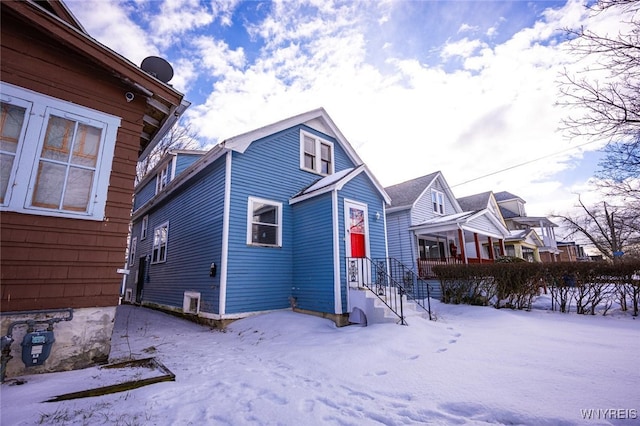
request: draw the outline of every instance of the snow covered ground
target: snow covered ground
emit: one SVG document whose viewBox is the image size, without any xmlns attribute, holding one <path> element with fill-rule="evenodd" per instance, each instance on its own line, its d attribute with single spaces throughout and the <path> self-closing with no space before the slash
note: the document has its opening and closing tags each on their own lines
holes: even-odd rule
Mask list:
<svg viewBox="0 0 640 426">
<path fill-rule="evenodd" d="M 11 377 L 1 388 L 2 425 L 64 424 L 173 425 L 450 425 L 512 424 L 535 425 L 640 425 L 640 320 L 618 312 L 605 316 L 581 316 L 536 309 L 530 312 L 434 303 L 437 322 L 412 318 L 408 326 L 389 324 L 338 328 L 328 320 L 287 311 L 272 313 L 236 321 L 223 333 L 163 313 L 132 306 L 119 306 L 111 356 L 113 360 L 154 356 L 176 375 L 176 381 L 159 383 L 121 393 L 52 403 L 40 402 L 77 389 L 97 374 L 95 369 L 21 377 L 27 382 L 17 386 Z M 544 299 L 535 306 L 546 306 Z"/>
</svg>

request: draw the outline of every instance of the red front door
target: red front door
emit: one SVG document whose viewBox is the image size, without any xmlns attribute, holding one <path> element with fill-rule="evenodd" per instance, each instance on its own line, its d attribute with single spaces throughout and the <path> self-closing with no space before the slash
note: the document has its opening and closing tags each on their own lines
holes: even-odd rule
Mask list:
<svg viewBox="0 0 640 426">
<path fill-rule="evenodd" d="M 364 210 L 353 207 L 349 207 L 349 223 L 350 243 L 351 251 L 350 256 L 359 258 L 366 257 L 365 240 L 365 214 Z"/>
</svg>

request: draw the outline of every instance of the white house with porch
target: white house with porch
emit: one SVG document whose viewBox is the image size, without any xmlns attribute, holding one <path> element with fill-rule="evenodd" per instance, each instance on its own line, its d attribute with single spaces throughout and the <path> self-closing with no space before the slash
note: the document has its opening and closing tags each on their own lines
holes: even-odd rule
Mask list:
<svg viewBox="0 0 640 426">
<path fill-rule="evenodd" d="M 442 173 L 440 171 L 385 188 L 391 199 L 391 205 L 386 210 L 388 251 L 390 257 L 394 257 L 412 269 L 421 277 L 427 279 L 434 279 L 433 266 L 441 264 L 493 262 L 497 257 L 505 255 L 505 239 L 511 235 L 500 215 L 497 203 L 480 203 L 478 208 L 466 210 L 454 196 Z"/>
</svg>

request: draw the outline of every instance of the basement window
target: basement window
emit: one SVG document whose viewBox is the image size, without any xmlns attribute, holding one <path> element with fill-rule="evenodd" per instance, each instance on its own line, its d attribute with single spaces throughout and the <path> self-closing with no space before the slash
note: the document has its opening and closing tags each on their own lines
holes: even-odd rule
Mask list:
<svg viewBox="0 0 640 426">
<path fill-rule="evenodd" d="M 200 299 L 201 295 L 200 292 L 185 291 L 183 301 L 183 312 L 191 314 L 198 314 L 200 309 Z"/>
</svg>

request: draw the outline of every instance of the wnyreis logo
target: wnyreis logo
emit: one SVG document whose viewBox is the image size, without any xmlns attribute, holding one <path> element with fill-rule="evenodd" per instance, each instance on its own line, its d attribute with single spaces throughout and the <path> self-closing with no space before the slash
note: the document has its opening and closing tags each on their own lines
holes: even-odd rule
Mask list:
<svg viewBox="0 0 640 426">
<path fill-rule="evenodd" d="M 581 409 L 581 415 L 584 420 L 610 420 L 614 419 L 619 420 L 633 420 L 638 419 L 638 409 L 625 409 L 609 408 L 607 409 Z"/>
</svg>

